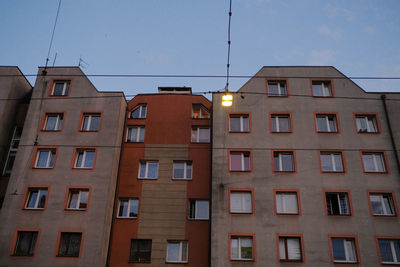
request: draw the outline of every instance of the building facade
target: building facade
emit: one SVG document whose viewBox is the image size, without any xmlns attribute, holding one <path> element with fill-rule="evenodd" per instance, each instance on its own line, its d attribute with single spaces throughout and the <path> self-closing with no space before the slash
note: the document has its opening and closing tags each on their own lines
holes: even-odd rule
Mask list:
<svg viewBox="0 0 400 267">
<path fill-rule="evenodd" d="M 123 92 L 99 92 L 78 67 L 55 67 L 46 69 L 40 68 L 32 94 L 23 130 L 0 217 L 2 222 L 0 226 L 0 266 L 102 266 L 106 264 L 116 182 L 117 178 L 126 103 Z"/>
<path fill-rule="evenodd" d="M 122 152 L 117 196 L 114 209 L 113 227 L 110 251 L 109 266 L 174 266 L 197 266 L 201 267 L 209 265 L 210 231 L 209 210 L 210 188 L 210 130 L 211 122 L 210 118 L 211 104 L 204 96 L 192 95 L 190 88 L 168 88 L 162 87 L 157 94 L 137 95 L 128 103 L 124 142 Z"/>
<path fill-rule="evenodd" d="M 213 94 L 212 215 L 211 266 L 296 266 L 300 263 L 306 266 L 331 266 L 351 263 L 366 266 L 378 266 L 382 264 L 400 264 L 400 223 L 398 206 L 400 195 L 399 154 L 400 126 L 397 113 L 400 109 L 400 94 L 382 93 L 367 93 L 333 67 L 264 67 L 234 95 L 232 107 L 221 107 L 221 93 Z"/>
</svg>

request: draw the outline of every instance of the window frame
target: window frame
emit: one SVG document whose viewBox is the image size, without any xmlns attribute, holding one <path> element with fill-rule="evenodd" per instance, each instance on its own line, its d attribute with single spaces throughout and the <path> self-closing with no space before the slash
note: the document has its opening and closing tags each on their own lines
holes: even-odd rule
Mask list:
<svg viewBox="0 0 400 267">
<path fill-rule="evenodd" d="M 324 99 L 335 98 L 335 92 L 333 80 L 328 78 L 326 79 L 318 79 L 310 78 L 310 82 L 311 96 L 314 98 L 320 98 Z M 316 82 L 321 83 L 324 85 L 325 83 L 329 83 L 330 87 L 329 86 L 331 95 L 329 96 L 317 96 L 314 94 L 313 83 L 318 83 Z"/>
<path fill-rule="evenodd" d="M 249 173 L 253 172 L 253 161 L 252 150 L 233 149 L 228 149 L 228 172 L 233 173 Z M 241 168 L 242 170 L 232 170 L 231 161 L 231 153 L 241 153 Z M 246 164 L 245 163 L 244 161 L 245 159 L 244 153 L 249 153 L 249 159 L 250 163 L 249 165 L 250 169 L 248 170 L 243 170 L 244 169 Z"/>
<path fill-rule="evenodd" d="M 131 244 L 129 254 L 129 263 L 151 263 L 152 244 L 152 239 L 147 239 L 131 238 Z M 151 245 L 150 252 L 150 258 L 149 260 L 141 261 L 139 256 L 139 260 L 135 260 L 133 259 L 132 250 L 133 242 L 134 240 L 141 241 L 150 241 L 150 247 Z M 139 251 L 138 251 L 135 253 L 144 253 Z M 139 241 L 137 247 L 139 248 Z"/>
<path fill-rule="evenodd" d="M 58 148 L 57 147 L 43 146 L 39 146 L 35 148 L 35 151 L 34 156 L 32 162 L 32 169 L 37 170 L 51 170 L 55 168 L 57 159 L 58 152 Z M 52 166 L 50 167 L 39 167 L 37 165 L 39 159 L 39 155 L 41 151 L 54 151 L 54 162 Z M 50 154 L 47 159 L 46 162 L 46 166 L 51 162 Z"/>
<path fill-rule="evenodd" d="M 73 83 L 73 79 L 68 78 L 67 80 L 65 77 L 61 77 L 59 78 L 54 78 L 51 80 L 48 96 L 51 97 L 69 97 L 71 92 L 71 88 Z M 69 81 L 68 93 L 63 95 L 54 95 L 54 91 L 56 83 L 62 83 L 60 82 L 68 83 Z M 64 91 L 65 89 L 65 84 L 63 90 Z"/>
<path fill-rule="evenodd" d="M 168 263 L 178 263 L 176 264 L 184 263 L 188 263 L 189 261 L 189 242 L 186 240 L 167 240 L 166 258 L 165 262 Z M 180 260 L 176 261 L 172 261 L 168 260 L 168 245 L 171 243 L 179 243 L 179 256 Z M 186 256 L 186 260 L 182 260 L 183 244 L 186 244 L 186 251 L 187 255 Z"/>
<path fill-rule="evenodd" d="M 63 131 L 66 113 L 66 111 L 45 111 L 44 114 L 42 121 L 41 132 L 50 133 L 58 133 Z M 57 121 L 56 125 L 58 126 L 60 123 L 60 116 L 61 114 L 62 118 L 61 124 L 59 128 L 59 130 L 46 130 L 47 120 L 48 122 L 48 116 L 50 116 L 53 115 L 53 116 L 57 115 Z"/>
<path fill-rule="evenodd" d="M 68 259 L 79 259 L 81 256 L 84 243 L 84 230 L 59 230 L 58 232 L 57 243 L 55 253 L 55 258 Z M 60 255 L 59 252 L 61 244 L 62 239 L 62 235 L 65 233 L 66 234 L 81 234 L 80 245 L 78 256 L 70 256 Z"/>
<path fill-rule="evenodd" d="M 330 255 L 332 264 L 361 264 L 361 261 L 359 248 L 357 235 L 328 235 L 329 245 Z M 333 247 L 332 243 L 332 239 L 339 239 L 348 240 L 352 239 L 353 240 L 355 256 L 356 256 L 356 260 L 355 262 L 347 261 L 335 261 L 334 258 Z"/>
<path fill-rule="evenodd" d="M 47 207 L 47 203 L 49 198 L 50 186 L 46 185 L 26 185 L 24 195 L 21 207 L 22 210 L 29 211 L 45 211 Z M 29 198 L 31 189 L 35 189 L 39 190 L 43 189 L 47 189 L 46 199 L 45 200 L 44 207 L 42 208 L 36 208 L 38 207 L 32 208 L 28 208 L 26 207 L 28 203 Z M 39 199 L 39 197 L 36 201 L 35 206 L 37 206 Z"/>
<path fill-rule="evenodd" d="M 173 161 L 172 176 L 172 180 L 189 181 L 193 179 L 193 161 L 189 160 L 175 160 Z M 176 178 L 175 175 L 175 164 L 179 164 L 177 163 L 184 163 L 184 177 L 182 178 Z M 189 164 L 191 167 L 191 172 L 190 177 L 186 177 L 187 175 L 187 170 Z"/>
<path fill-rule="evenodd" d="M 304 263 L 306 262 L 305 258 L 304 241 L 303 234 L 284 234 L 278 233 L 277 235 L 276 233 L 276 237 L 277 257 L 277 262 L 280 263 Z M 286 259 L 282 260 L 280 257 L 280 246 L 279 244 L 280 238 L 289 239 L 298 239 L 301 251 L 301 260 L 294 260 Z M 289 257 L 288 256 L 287 247 L 287 243 L 286 242 L 285 249 L 285 256 Z"/>
<path fill-rule="evenodd" d="M 289 87 L 288 78 L 267 78 L 266 80 L 265 78 L 266 91 L 267 97 L 276 98 L 287 98 L 290 96 L 289 91 Z M 271 95 L 269 91 L 269 83 L 271 82 L 278 82 L 279 84 L 283 82 L 285 82 L 286 91 L 286 95 Z"/>
<path fill-rule="evenodd" d="M 18 228 L 14 230 L 13 236 L 9 253 L 9 257 L 10 256 L 14 258 L 34 258 L 36 254 L 36 252 L 38 245 L 40 237 L 41 231 L 41 229 L 35 228 Z M 15 253 L 18 241 L 18 233 L 20 232 L 36 232 L 37 234 L 35 244 L 34 246 L 32 255 L 16 255 Z"/>
<path fill-rule="evenodd" d="M 159 161 L 157 160 L 140 160 L 139 162 L 138 175 L 138 179 L 151 180 L 156 180 L 158 179 L 159 169 Z M 157 163 L 157 176 L 154 178 L 150 177 L 149 179 L 148 174 L 149 169 L 148 165 L 150 163 Z M 140 177 L 141 170 L 141 166 L 144 162 L 146 165 L 145 173 L 145 177 Z"/>
<path fill-rule="evenodd" d="M 200 103 L 193 103 L 192 106 L 192 114 L 191 118 L 197 120 L 209 120 L 211 117 L 210 111 L 205 106 Z M 199 106 L 199 117 L 195 118 L 194 115 L 195 106 Z M 208 118 L 204 118 L 202 114 L 203 114 L 203 111 L 208 114 Z"/>
<path fill-rule="evenodd" d="M 297 189 L 273 189 L 274 203 L 274 214 L 277 216 L 300 216 L 302 215 L 301 208 L 300 195 L 300 191 Z M 277 199 L 277 194 L 279 194 L 280 193 L 284 193 L 282 194 L 289 193 L 294 193 L 296 194 L 297 208 L 298 212 L 296 213 L 282 213 L 278 212 Z"/>
<path fill-rule="evenodd" d="M 145 130 L 145 126 L 143 125 L 130 125 L 126 127 L 126 135 L 125 142 L 128 143 L 144 143 L 146 131 Z M 129 137 L 130 129 L 132 129 L 133 128 L 137 128 L 138 130 L 136 136 L 136 140 L 138 141 L 130 141 Z M 143 139 L 141 142 L 140 137 L 142 131 L 144 131 L 143 135 Z"/>
<path fill-rule="evenodd" d="M 91 193 L 92 189 L 91 186 L 67 186 L 66 191 L 64 203 L 64 211 L 69 212 L 87 212 L 89 208 Z M 68 208 L 70 201 L 70 197 L 71 191 L 79 191 L 79 194 L 78 200 L 80 200 L 81 195 L 80 193 L 83 191 L 87 191 L 88 193 L 87 201 L 85 209 L 75 208 Z M 79 206 L 80 202 L 78 201 L 77 203 L 79 208 Z"/>
<path fill-rule="evenodd" d="M 211 127 L 209 126 L 193 126 L 191 127 L 190 142 L 193 144 L 209 144 L 211 141 Z M 207 142 L 200 142 L 200 133 L 199 129 L 208 129 L 209 133 L 208 140 Z M 197 140 L 193 141 L 192 137 L 194 129 L 196 132 L 196 139 Z"/>
<path fill-rule="evenodd" d="M 381 132 L 381 126 L 379 120 L 378 113 L 372 112 L 357 112 L 353 113 L 353 118 L 354 122 L 355 130 L 357 134 L 370 134 L 374 135 L 382 133 Z M 376 132 L 366 131 L 368 132 L 360 132 L 358 128 L 357 119 L 357 117 L 365 117 L 363 118 L 373 117 L 374 119 L 375 124 L 376 128 Z M 368 128 L 368 124 L 367 122 L 367 126 Z"/>
<path fill-rule="evenodd" d="M 272 172 L 275 174 L 279 174 L 281 173 L 286 174 L 297 173 L 296 153 L 296 151 L 294 150 L 271 150 L 272 166 Z M 292 154 L 292 158 L 293 162 L 292 161 L 293 166 L 293 170 L 291 171 L 280 170 L 278 171 L 275 170 L 275 153 L 284 153 L 288 154 L 289 152 Z"/>
<path fill-rule="evenodd" d="M 79 127 L 78 131 L 82 133 L 97 133 L 101 131 L 102 122 L 103 116 L 103 111 L 82 111 L 81 114 L 80 120 Z M 83 128 L 85 116 L 90 116 L 90 123 L 87 125 L 91 125 L 91 123 L 92 117 L 97 116 L 99 116 L 99 122 L 98 129 L 94 131 L 88 130 L 84 130 Z"/>
<path fill-rule="evenodd" d="M 254 188 L 228 188 L 228 197 L 227 201 L 228 201 L 227 205 L 228 209 L 228 213 L 231 215 L 254 215 L 255 213 L 255 205 Z M 250 212 L 244 211 L 232 211 L 231 206 L 231 197 L 232 193 L 239 193 L 246 194 L 250 194 L 251 200 L 251 210 Z"/>
<path fill-rule="evenodd" d="M 314 119 L 315 133 L 320 134 L 339 134 L 341 133 L 341 129 L 340 125 L 339 116 L 337 112 L 314 112 Z M 318 128 L 317 116 L 325 116 L 325 118 L 328 123 L 327 122 L 328 127 L 326 128 L 329 128 L 329 116 L 334 116 L 335 119 L 336 131 L 319 131 Z"/>
<path fill-rule="evenodd" d="M 146 103 L 140 103 L 136 105 L 129 113 L 129 119 L 145 119 L 147 118 L 148 108 Z M 139 116 L 138 118 L 134 118 L 132 117 L 132 113 L 137 109 L 139 108 L 140 109 L 139 112 Z M 146 107 L 146 109 L 144 117 L 141 115 L 143 115 L 142 113 L 143 111 L 143 107 Z"/>
<path fill-rule="evenodd" d="M 228 113 L 227 116 L 227 121 L 228 125 L 227 126 L 228 132 L 231 134 L 250 134 L 252 131 L 251 116 L 251 112 L 237 112 L 233 113 Z M 242 128 L 238 131 L 232 131 L 230 127 L 231 127 L 231 116 L 240 118 L 240 128 Z M 244 129 L 244 119 L 242 118 L 246 117 L 247 115 L 248 123 L 248 131 L 241 130 Z"/>
<path fill-rule="evenodd" d="M 354 217 L 352 205 L 351 194 L 349 190 L 323 190 L 323 194 L 325 211 L 325 215 L 329 217 Z M 343 193 L 347 195 L 347 199 L 348 205 L 349 214 L 329 214 L 328 208 L 327 195 L 328 194 L 341 194 L 339 193 Z M 340 207 L 340 201 L 338 201 L 339 205 Z"/>
<path fill-rule="evenodd" d="M 256 235 L 253 233 L 228 233 L 228 259 L 232 262 L 252 262 L 256 263 L 257 262 L 256 243 Z M 231 240 L 235 238 L 239 238 L 237 239 L 244 238 L 251 238 L 252 240 L 252 259 L 238 258 L 232 258 L 232 256 L 231 249 L 232 251 L 231 244 Z M 239 248 L 239 252 L 240 250 L 240 246 L 238 246 Z"/>
<path fill-rule="evenodd" d="M 293 112 L 269 112 L 269 130 L 271 134 L 288 134 L 293 133 L 292 113 Z M 273 131 L 273 120 L 275 120 L 275 117 L 284 117 L 284 116 L 288 118 L 289 120 L 289 127 L 290 127 L 289 131 L 285 132 L 279 131 Z M 279 125 L 279 124 L 280 123 L 276 124 Z"/>
<path fill-rule="evenodd" d="M 374 217 L 391 218 L 396 218 L 399 216 L 396 197 L 394 191 L 387 190 L 367 190 L 367 197 L 369 206 L 370 214 L 370 215 Z M 370 197 L 370 195 L 390 195 L 391 197 L 394 214 L 393 215 L 387 214 L 374 214 L 374 213 Z"/>
<path fill-rule="evenodd" d="M 398 241 L 400 244 L 400 236 L 375 236 L 375 240 L 376 246 L 377 251 L 378 259 L 381 265 L 396 266 L 398 266 L 400 263 L 400 259 L 396 259 L 398 260 L 394 262 L 383 262 L 382 259 L 381 252 L 379 244 L 379 240 L 396 241 Z M 393 247 L 391 244 L 391 249 L 392 255 L 393 257 Z"/>
<path fill-rule="evenodd" d="M 344 151 L 340 150 L 319 150 L 318 153 L 319 157 L 319 161 L 320 171 L 322 174 L 343 174 L 347 173 L 346 163 L 345 160 L 345 156 Z M 340 154 L 342 163 L 342 166 L 343 170 L 341 171 L 325 171 L 323 170 L 321 154 L 322 155 L 324 154 L 331 154 L 329 155 L 336 154 Z M 331 159 L 332 161 L 332 156 Z"/>
<path fill-rule="evenodd" d="M 116 215 L 116 218 L 121 219 L 136 219 L 139 217 L 140 205 L 140 199 L 135 197 L 121 197 L 119 198 L 118 199 L 118 203 Z M 120 214 L 121 201 L 128 201 L 128 216 L 120 216 L 119 212 Z M 136 200 L 137 202 L 137 208 L 136 217 L 133 217 L 129 216 L 129 212 L 131 205 L 131 200 Z"/>
<path fill-rule="evenodd" d="M 207 199 L 194 199 L 192 198 L 188 200 L 188 217 L 187 215 L 188 220 L 201 221 L 208 221 L 210 218 L 210 201 Z M 207 218 L 199 218 L 197 215 L 197 210 L 198 210 L 197 206 L 197 202 L 207 202 L 208 204 L 207 213 L 208 211 Z M 191 203 L 194 202 L 195 204 L 195 215 L 192 219 L 191 214 Z"/>
<path fill-rule="evenodd" d="M 387 158 L 386 151 L 374 150 L 360 150 L 360 154 L 362 169 L 365 174 L 390 174 L 389 164 Z M 363 155 L 365 154 L 379 154 L 382 156 L 382 160 L 384 165 L 385 170 L 383 171 L 366 171 L 364 161 Z"/>
<path fill-rule="evenodd" d="M 72 158 L 71 169 L 74 170 L 82 170 L 84 171 L 93 170 L 95 169 L 97 154 L 97 148 L 95 147 L 75 147 L 74 149 L 73 160 Z M 94 166 L 88 167 L 84 167 L 86 160 L 86 153 L 84 152 L 94 152 L 93 165 Z M 77 167 L 76 163 L 77 164 L 79 153 L 82 152 L 82 150 L 84 154 L 83 156 L 82 163 L 83 167 Z"/>
</svg>

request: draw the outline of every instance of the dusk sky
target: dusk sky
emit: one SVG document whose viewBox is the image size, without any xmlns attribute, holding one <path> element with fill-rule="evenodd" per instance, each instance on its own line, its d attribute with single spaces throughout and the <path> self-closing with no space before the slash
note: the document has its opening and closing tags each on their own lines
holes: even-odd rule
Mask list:
<svg viewBox="0 0 400 267">
<path fill-rule="evenodd" d="M 57 52 L 55 66 L 77 66 L 80 56 L 87 64 L 81 69 L 87 74 L 166 74 L 189 75 L 225 75 L 227 55 L 227 33 L 229 0 L 204 0 L 200 1 L 178 0 L 63 0 L 60 11 L 49 62 L 51 67 Z M 231 57 L 231 75 L 253 75 L 263 66 L 277 66 L 294 65 L 299 66 L 332 65 L 349 77 L 371 76 L 400 77 L 400 0 L 345 0 L 341 1 L 307 0 L 233 0 L 232 6 Z M 0 4 L 0 65 L 18 66 L 24 74 L 37 74 L 37 66 L 44 66 L 58 5 L 58 0 L 3 0 Z M 194 92 L 221 90 L 225 85 L 225 79 L 217 78 L 106 78 L 89 78 L 99 90 L 123 91 L 128 95 L 140 93 L 157 93 L 157 86 L 191 86 Z M 400 92 L 400 80 L 354 80 L 367 91 L 391 91 Z M 230 90 L 237 91 L 248 79 L 231 79 Z M 29 81 L 33 84 L 35 77 L 29 77 Z"/>
</svg>

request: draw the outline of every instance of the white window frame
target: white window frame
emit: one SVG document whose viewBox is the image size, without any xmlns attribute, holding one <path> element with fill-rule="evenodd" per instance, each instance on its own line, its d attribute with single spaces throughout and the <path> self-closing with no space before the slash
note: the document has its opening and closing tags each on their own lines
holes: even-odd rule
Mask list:
<svg viewBox="0 0 400 267">
<path fill-rule="evenodd" d="M 321 151 L 320 156 L 321 164 L 321 168 L 322 172 L 337 172 L 341 173 L 344 172 L 343 156 L 341 152 L 333 152 Z M 332 170 L 325 170 L 323 169 L 322 158 L 323 155 L 326 155 L 330 157 L 330 161 L 332 168 Z M 342 169 L 341 170 L 337 170 L 335 162 L 335 156 L 337 155 L 339 156 L 341 161 L 341 165 Z"/>
<path fill-rule="evenodd" d="M 357 132 L 360 133 L 378 133 L 379 131 L 378 125 L 377 124 L 376 115 L 356 115 L 356 120 Z M 361 131 L 361 122 L 358 121 L 360 120 L 364 120 L 367 127 L 366 131 Z M 370 120 L 374 126 L 375 129 L 371 129 L 369 122 Z"/>
<path fill-rule="evenodd" d="M 276 212 L 278 215 L 285 214 L 298 215 L 300 211 L 299 212 L 298 193 L 295 191 L 277 191 L 275 194 L 276 208 Z M 287 207 L 288 203 L 289 200 L 284 197 L 288 195 L 293 195 L 295 196 L 297 211 L 295 212 L 291 212 L 287 211 Z M 282 209 L 280 212 L 278 209 L 278 194 L 282 200 Z"/>
<path fill-rule="evenodd" d="M 130 118 L 135 119 L 145 119 L 147 116 L 147 105 L 145 104 L 141 104 L 139 105 L 133 109 L 130 113 Z M 139 116 L 136 118 L 135 118 L 132 116 L 133 112 L 137 109 L 139 109 Z M 145 108 L 145 111 L 142 110 Z"/>
<path fill-rule="evenodd" d="M 231 236 L 230 239 L 230 243 L 231 251 L 229 252 L 230 254 L 230 259 L 233 260 L 249 261 L 253 261 L 254 259 L 254 240 L 253 236 Z M 251 239 L 252 249 L 252 257 L 250 258 L 243 258 L 241 254 L 241 240 L 243 239 Z M 238 242 L 238 252 L 237 250 L 238 257 L 236 258 L 235 259 L 232 255 L 232 240 L 235 240 L 235 238 Z"/>
<path fill-rule="evenodd" d="M 86 132 L 95 132 L 99 131 L 100 127 L 101 114 L 99 113 L 84 113 L 83 116 L 82 120 L 81 131 Z M 99 117 L 99 122 L 98 126 L 96 130 L 90 130 L 90 129 L 92 122 L 93 117 Z M 88 117 L 88 122 L 86 126 L 86 130 L 84 127 L 85 117 Z"/>
<path fill-rule="evenodd" d="M 55 80 L 53 84 L 53 86 L 51 96 L 67 96 L 68 94 L 69 89 L 70 85 L 70 80 Z M 56 84 L 60 84 L 58 83 L 63 83 L 63 87 L 62 94 L 60 95 L 54 95 L 54 91 Z M 66 93 L 67 88 L 68 86 L 68 90 Z"/>
<path fill-rule="evenodd" d="M 229 170 L 233 172 L 238 172 L 242 171 L 243 172 L 247 172 L 251 171 L 251 156 L 250 151 L 230 151 L 229 156 Z M 233 170 L 232 167 L 232 162 L 231 155 L 234 154 L 240 154 L 241 158 L 241 169 L 239 170 Z M 249 162 L 249 168 L 247 171 L 245 168 L 245 158 L 246 158 L 245 154 L 248 154 Z"/>
<path fill-rule="evenodd" d="M 303 262 L 303 254 L 302 241 L 300 236 L 279 236 L 278 243 L 279 241 L 279 257 L 281 262 Z M 300 253 L 300 259 L 295 259 L 291 258 L 291 255 L 289 255 L 289 246 L 288 241 L 290 240 L 294 240 L 298 241 L 298 248 Z M 285 255 L 283 259 L 282 257 L 282 253 L 283 251 Z M 282 245 L 281 241 L 283 241 L 283 250 L 281 246 Z"/>
<path fill-rule="evenodd" d="M 356 242 L 354 238 L 347 238 L 333 237 L 335 238 L 331 238 L 332 254 L 333 262 L 336 263 L 356 263 L 358 262 L 358 258 L 356 246 L 355 242 Z M 345 242 L 343 246 L 344 246 L 345 256 L 346 259 L 344 260 L 335 260 L 334 257 L 334 247 L 332 243 L 333 240 L 341 240 L 344 242 Z M 350 255 L 349 248 L 350 245 L 353 253 L 354 253 L 355 259 L 356 260 L 353 260 L 349 259 Z"/>
<path fill-rule="evenodd" d="M 63 113 L 46 113 L 45 123 L 44 126 L 43 131 L 60 131 L 62 127 L 63 119 Z M 55 127 L 55 129 L 45 129 L 47 128 L 48 116 L 57 117 Z"/>
<path fill-rule="evenodd" d="M 203 105 L 199 104 L 193 104 L 192 107 L 192 118 L 195 119 L 208 119 L 210 118 L 210 114 L 209 112 Z M 198 108 L 199 110 L 199 114 L 197 118 L 194 117 L 195 112 L 194 111 Z M 208 116 L 204 117 L 205 113 Z"/>
<path fill-rule="evenodd" d="M 235 133 L 246 133 L 250 132 L 250 118 L 249 114 L 231 114 L 229 117 L 230 122 L 229 123 L 229 131 Z M 233 131 L 231 127 L 232 125 L 231 119 L 233 118 L 239 118 L 239 131 Z M 248 130 L 245 130 L 244 128 L 245 124 L 245 120 L 243 119 L 247 119 L 247 126 Z"/>
<path fill-rule="evenodd" d="M 383 173 L 387 172 L 387 169 L 384 154 L 381 152 L 362 152 L 362 157 L 364 169 L 365 172 L 370 172 Z M 366 162 L 364 158 L 364 155 L 371 155 L 373 159 L 374 169 L 372 170 L 367 170 L 367 166 Z M 383 170 L 379 170 L 378 161 L 377 163 L 378 157 L 381 159 Z"/>
<path fill-rule="evenodd" d="M 275 165 L 274 168 L 274 172 L 295 172 L 295 165 L 294 160 L 295 162 L 294 156 L 294 152 L 290 151 L 274 151 L 273 155 L 274 157 L 274 164 L 275 162 L 275 153 L 279 155 L 278 156 L 279 161 L 278 170 L 275 170 Z M 286 154 L 287 155 L 291 155 L 292 159 L 292 170 L 283 170 L 283 163 L 282 156 Z"/>
<path fill-rule="evenodd" d="M 74 188 L 70 188 L 68 194 L 68 200 L 66 208 L 68 210 L 81 210 L 79 211 L 87 210 L 87 208 L 89 201 L 89 189 Z M 87 199 L 86 208 L 79 208 L 81 201 L 81 193 L 83 192 L 87 192 Z M 77 207 L 69 207 L 71 202 L 72 195 L 71 193 L 73 192 L 79 192 L 78 195 L 77 204 L 76 202 Z"/>
<path fill-rule="evenodd" d="M 21 136 L 18 137 L 17 133 L 17 129 L 20 128 L 21 128 L 21 135 L 22 133 L 22 127 L 18 126 L 15 126 L 14 129 L 12 138 L 10 144 L 9 149 L 5 163 L 3 171 L 3 176 L 11 175 L 12 170 L 13 166 L 12 165 L 10 170 L 7 169 L 8 164 L 11 159 L 11 154 L 14 158 L 14 163 L 15 161 L 16 155 L 18 150 L 19 142 L 21 138 Z M 13 144 L 17 144 L 16 146 Z"/>
<path fill-rule="evenodd" d="M 158 179 L 158 175 L 159 167 L 158 161 L 140 161 L 139 164 L 138 179 Z M 149 165 L 152 163 L 157 163 L 157 172 L 156 177 L 148 177 L 149 167 Z M 140 176 L 141 170 L 141 169 L 144 164 L 145 166 L 145 176 L 143 177 Z"/>
<path fill-rule="evenodd" d="M 46 207 L 46 203 L 48 195 L 48 188 L 44 188 L 30 187 L 29 189 L 28 187 L 28 192 L 25 204 L 24 209 L 37 210 L 44 210 L 45 207 L 41 208 L 38 207 L 38 206 L 40 199 L 41 192 L 46 192 L 46 196 L 45 205 Z M 38 191 L 38 195 L 34 205 L 34 207 L 27 207 L 31 194 L 32 191 Z"/>
<path fill-rule="evenodd" d="M 193 199 L 189 200 L 189 219 L 194 220 L 209 220 L 209 201 L 207 200 L 196 199 Z M 197 204 L 201 202 L 206 202 L 207 204 L 207 217 L 201 218 L 203 217 L 199 217 L 198 212 L 199 209 Z M 194 217 L 190 217 L 191 215 L 192 202 L 193 204 L 194 202 Z"/>
<path fill-rule="evenodd" d="M 396 216 L 396 212 L 394 204 L 394 199 L 392 193 L 380 193 L 373 192 L 369 193 L 369 199 L 371 206 L 372 214 L 376 216 Z M 374 212 L 374 211 L 371 198 L 372 196 L 379 197 L 379 201 L 381 205 L 382 209 L 384 213 L 383 214 L 375 213 Z M 386 197 L 388 198 L 388 202 L 391 207 L 393 211 L 393 213 L 388 213 L 391 211 L 387 211 L 386 206 L 384 200 L 385 196 Z"/>
<path fill-rule="evenodd" d="M 338 127 L 337 118 L 335 114 L 317 114 L 315 120 L 316 118 L 316 122 L 317 132 L 320 133 L 338 133 L 339 131 Z M 318 124 L 318 118 L 323 118 L 325 119 L 325 123 L 326 125 L 327 131 L 323 131 L 319 129 Z M 329 122 L 329 118 L 330 116 L 333 120 L 336 129 L 331 129 Z"/>
<path fill-rule="evenodd" d="M 397 256 L 394 243 L 394 242 L 398 241 L 396 242 L 400 243 L 400 240 L 398 239 L 389 239 L 379 238 L 378 241 L 378 246 L 380 251 L 380 247 L 379 242 L 380 240 L 384 241 L 388 241 L 390 244 L 391 254 L 393 258 L 393 261 L 387 262 L 389 261 L 384 261 L 383 262 L 382 257 L 380 254 L 380 262 L 383 264 L 391 264 L 396 265 L 400 264 L 400 258 L 397 258 Z M 381 250 L 380 253 L 381 255 Z"/>
<path fill-rule="evenodd" d="M 352 212 L 351 209 L 350 204 L 350 200 L 349 193 L 347 192 L 325 192 L 325 198 L 327 207 L 327 215 L 330 216 L 350 216 Z M 327 194 L 336 195 L 336 199 L 339 209 L 339 214 L 329 214 L 328 203 Z M 340 194 L 344 194 L 346 202 L 347 207 L 346 208 L 348 212 L 349 213 L 342 213 L 343 208 L 342 204 L 340 200 Z"/>
<path fill-rule="evenodd" d="M 271 132 L 276 133 L 288 133 L 292 131 L 291 126 L 291 119 L 289 114 L 271 114 Z M 280 119 L 286 119 L 288 120 L 289 130 L 287 131 L 281 131 L 280 128 Z M 275 125 L 276 131 L 273 131 L 272 125 Z"/>
<path fill-rule="evenodd" d="M 269 81 L 268 82 L 268 96 L 275 97 L 284 97 L 288 96 L 287 90 L 286 81 L 278 80 L 271 80 Z M 270 90 L 270 84 L 277 84 L 278 88 L 278 94 L 276 95 L 271 93 Z M 285 94 L 282 93 L 282 87 L 284 88 Z"/>
<path fill-rule="evenodd" d="M 119 200 L 118 211 L 117 218 L 127 218 L 134 219 L 138 217 L 139 209 L 139 199 L 135 198 L 120 198 Z M 136 211 L 137 216 L 129 216 L 129 212 L 131 208 L 131 200 L 135 200 L 137 203 L 137 213 Z M 128 203 L 127 212 L 128 210 L 127 216 L 120 215 L 119 213 L 121 205 L 123 201 L 127 201 Z"/>
<path fill-rule="evenodd" d="M 93 169 L 94 167 L 96 155 L 96 150 L 94 149 L 77 149 L 76 152 L 74 166 L 74 168 L 79 169 Z M 93 164 L 91 167 L 85 167 L 85 165 L 87 154 L 88 152 L 92 152 L 94 153 Z M 82 152 L 83 153 L 82 158 L 81 166 L 77 166 L 79 156 Z"/>
<path fill-rule="evenodd" d="M 313 96 L 318 97 L 332 97 L 333 95 L 332 93 L 331 82 L 327 81 L 312 81 L 312 84 Z M 314 83 L 319 84 L 320 82 L 322 89 L 322 96 L 318 95 L 315 94 L 314 87 Z"/>
<path fill-rule="evenodd" d="M 37 153 L 35 163 L 35 168 L 40 169 L 50 169 L 54 167 L 56 154 L 56 150 L 54 149 L 38 149 L 36 155 Z M 41 152 L 48 152 L 48 154 L 46 162 L 46 166 L 45 167 L 37 166 L 40 155 Z M 54 159 L 53 164 L 54 165 L 50 166 L 52 155 L 54 152 Z"/>
<path fill-rule="evenodd" d="M 144 142 L 145 131 L 145 127 L 143 126 L 129 126 L 128 128 L 127 126 L 126 141 L 126 142 L 131 143 L 139 143 Z M 135 128 L 137 129 L 137 133 L 134 139 L 132 137 L 132 130 L 130 130 L 134 128 Z M 140 140 L 140 137 L 143 130 L 143 140 Z"/>
<path fill-rule="evenodd" d="M 210 127 L 193 127 L 192 126 L 191 141 L 193 143 L 209 143 L 210 141 Z M 204 142 L 205 141 L 200 141 L 200 130 L 202 130 L 203 129 L 207 129 L 209 134 L 208 136 L 208 140 Z M 196 134 L 196 138 L 194 139 L 192 138 L 193 136 L 193 132 L 197 133 Z"/>
<path fill-rule="evenodd" d="M 230 205 L 230 213 L 231 213 L 252 214 L 253 212 L 254 207 L 253 206 L 253 192 L 251 191 L 231 190 L 230 193 L 230 197 L 229 201 Z M 233 209 L 232 200 L 232 195 L 238 195 L 240 194 L 241 201 L 241 205 L 240 209 L 235 210 Z M 246 206 L 245 203 L 246 203 L 245 199 L 245 195 L 250 195 L 250 202 L 251 206 L 250 207 L 250 211 L 247 211 L 245 207 Z"/>
<path fill-rule="evenodd" d="M 167 249 L 166 262 L 171 263 L 187 263 L 188 261 L 188 256 L 189 252 L 188 251 L 189 247 L 188 246 L 188 242 L 186 241 L 168 241 L 167 244 Z M 169 252 L 168 245 L 171 244 L 177 244 L 175 243 L 179 243 L 179 253 L 178 257 L 179 259 L 175 261 L 176 260 L 169 260 Z M 186 246 L 186 260 L 183 260 L 183 246 Z"/>
<path fill-rule="evenodd" d="M 193 165 L 192 161 L 174 161 L 173 164 L 173 179 L 176 180 L 192 180 L 193 174 Z M 175 169 L 176 165 L 174 164 L 181 164 L 183 163 L 184 165 L 184 176 L 183 178 L 175 177 Z M 187 177 L 187 170 L 189 164 L 191 166 L 191 170 L 190 177 Z"/>
</svg>

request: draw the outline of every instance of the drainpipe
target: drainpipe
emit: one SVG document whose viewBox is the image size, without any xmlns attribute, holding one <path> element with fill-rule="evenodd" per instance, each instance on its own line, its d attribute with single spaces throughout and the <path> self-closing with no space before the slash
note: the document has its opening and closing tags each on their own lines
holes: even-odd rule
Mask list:
<svg viewBox="0 0 400 267">
<path fill-rule="evenodd" d="M 400 164 L 398 152 L 394 138 L 390 121 L 389 114 L 387 110 L 386 99 L 386 95 L 381 95 L 381 97 L 384 109 L 386 121 L 387 121 L 388 128 L 391 141 L 393 149 L 394 149 L 394 153 L 397 165 L 397 168 L 400 175 Z"/>
<path fill-rule="evenodd" d="M 209 262 L 208 266 L 210 267 L 211 265 L 211 244 L 212 227 L 211 229 L 212 223 L 212 186 L 213 160 L 213 106 L 213 102 L 210 111 L 210 168 L 209 189 L 209 241 L 208 262 Z"/>
</svg>

